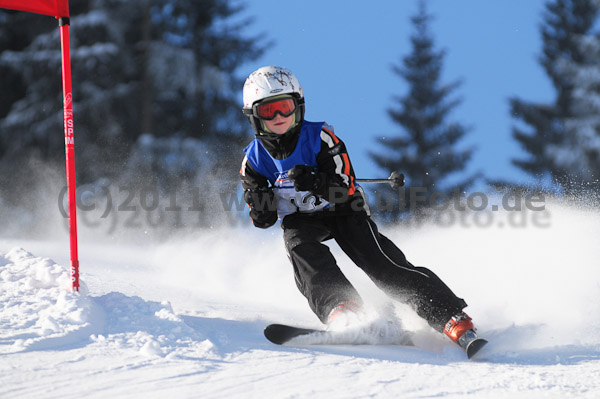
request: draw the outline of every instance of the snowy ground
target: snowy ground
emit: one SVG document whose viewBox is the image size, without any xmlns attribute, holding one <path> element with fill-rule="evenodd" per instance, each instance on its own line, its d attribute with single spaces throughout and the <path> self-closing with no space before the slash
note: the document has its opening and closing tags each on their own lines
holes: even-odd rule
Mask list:
<svg viewBox="0 0 600 399">
<path fill-rule="evenodd" d="M 384 233 L 397 242 L 414 264 L 429 266 L 471 305 L 466 309 L 490 343 L 476 361 L 468 361 L 461 351 L 400 306 L 406 328 L 420 332 L 418 348 L 387 345 L 288 347 L 273 346 L 263 338 L 262 330 L 269 322 L 286 322 L 309 326 L 320 325 L 295 287 L 278 228 L 264 231 L 241 228 L 207 231 L 157 244 L 94 236 L 94 231 L 81 232 L 80 247 L 82 290 L 79 295 L 69 292 L 67 239 L 63 231 L 47 241 L 5 237 L 0 240 L 0 398 L 328 398 L 599 398 L 600 390 L 600 213 L 547 205 L 550 216 L 547 227 L 509 227 L 504 222 L 488 227 L 422 227 L 405 230 L 381 228 Z M 342 268 L 374 307 L 383 298 L 334 246 Z"/>
</svg>

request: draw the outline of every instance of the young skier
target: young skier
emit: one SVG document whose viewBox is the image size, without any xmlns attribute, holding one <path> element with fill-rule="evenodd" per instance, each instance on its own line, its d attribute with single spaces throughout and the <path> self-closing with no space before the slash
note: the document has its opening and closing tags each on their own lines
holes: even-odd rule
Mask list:
<svg viewBox="0 0 600 399">
<path fill-rule="evenodd" d="M 255 227 L 268 228 L 281 219 L 286 250 L 293 267 L 297 287 L 306 298 L 312 310 L 324 324 L 328 324 L 337 318 L 360 312 L 362 301 L 357 291 L 342 273 L 329 249 L 323 242 L 333 238 L 345 253 L 390 297 L 408 304 L 435 329 L 446 334 L 451 340 L 464 346 L 465 340 L 475 337 L 472 319 L 461 310 L 467 306 L 465 301 L 457 297 L 430 269 L 413 266 L 393 243 L 378 231 L 377 227 L 370 217 L 361 189 L 355 182 L 355 176 L 345 145 L 334 133 L 332 127 L 323 122 L 311 122 L 304 120 L 305 105 L 303 91 L 297 78 L 289 69 L 275 66 L 265 66 L 252 73 L 245 82 L 243 90 L 243 110 L 257 136 L 245 150 L 245 155 L 240 171 L 245 200 L 250 208 L 249 215 Z"/>
</svg>

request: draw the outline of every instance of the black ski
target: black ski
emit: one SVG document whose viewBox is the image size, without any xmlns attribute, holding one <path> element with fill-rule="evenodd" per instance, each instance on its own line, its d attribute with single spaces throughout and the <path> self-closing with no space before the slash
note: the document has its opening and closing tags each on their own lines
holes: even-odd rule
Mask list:
<svg viewBox="0 0 600 399">
<path fill-rule="evenodd" d="M 313 333 L 318 333 L 324 330 L 315 329 L 303 328 L 280 324 L 270 324 L 264 329 L 264 334 L 267 339 L 273 343 L 280 345 L 284 344 L 290 340 L 296 337 Z"/>
<path fill-rule="evenodd" d="M 310 344 L 335 344 L 331 338 L 337 333 L 320 329 L 298 327 L 294 326 L 279 324 L 270 324 L 265 328 L 264 333 L 265 337 L 271 342 L 278 345 L 282 345 L 288 342 L 294 338 L 311 335 Z M 488 343 L 485 339 L 477 338 L 474 334 L 458 343 L 466 353 L 468 358 L 471 359 L 484 346 Z M 415 346 L 409 336 L 396 344 L 407 346 Z M 352 344 L 349 342 L 343 342 L 346 344 Z"/>
<path fill-rule="evenodd" d="M 301 345 L 346 345 L 379 344 L 414 346 L 411 338 L 413 333 L 384 328 L 380 325 L 367 325 L 340 331 L 297 327 L 288 325 L 278 324 L 271 324 L 266 327 L 264 331 L 265 337 L 273 343 L 280 345 L 284 344 L 295 338 L 302 337 L 307 338 L 295 343 Z"/>
</svg>

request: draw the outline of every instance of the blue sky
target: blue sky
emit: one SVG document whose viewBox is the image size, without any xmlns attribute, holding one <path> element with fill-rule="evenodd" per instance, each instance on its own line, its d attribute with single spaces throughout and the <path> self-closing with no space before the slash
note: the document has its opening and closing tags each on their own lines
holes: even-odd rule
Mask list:
<svg viewBox="0 0 600 399">
<path fill-rule="evenodd" d="M 245 30 L 248 35 L 263 35 L 274 42 L 261 58 L 244 66 L 246 75 L 263 65 L 279 65 L 289 67 L 300 79 L 306 98 L 306 119 L 316 121 L 324 120 L 333 125 L 338 136 L 346 142 L 358 178 L 386 177 L 390 172 L 379 169 L 368 155 L 368 151 L 382 150 L 375 138 L 400 134 L 401 127 L 392 122 L 386 111 L 393 103 L 393 97 L 406 94 L 407 86 L 392 70 L 411 49 L 409 38 L 413 31 L 410 19 L 417 11 L 417 0 L 377 1 L 308 0 L 300 1 L 276 0 L 249 0 L 244 15 L 254 17 L 254 23 Z M 454 94 L 464 100 L 451 115 L 449 121 L 459 122 L 472 128 L 459 146 L 463 147 L 476 146 L 476 151 L 466 173 L 481 171 L 489 178 L 506 179 L 521 183 L 531 181 L 530 177 L 511 164 L 511 158 L 522 158 L 525 154 L 511 136 L 511 127 L 517 122 L 509 116 L 508 98 L 515 96 L 531 101 L 552 102 L 554 94 L 551 84 L 537 60 L 542 51 L 539 30 L 546 0 L 454 0 L 428 0 L 428 11 L 434 18 L 430 25 L 436 48 L 446 50 L 442 83 L 449 83 L 459 79 L 464 82 Z"/>
</svg>

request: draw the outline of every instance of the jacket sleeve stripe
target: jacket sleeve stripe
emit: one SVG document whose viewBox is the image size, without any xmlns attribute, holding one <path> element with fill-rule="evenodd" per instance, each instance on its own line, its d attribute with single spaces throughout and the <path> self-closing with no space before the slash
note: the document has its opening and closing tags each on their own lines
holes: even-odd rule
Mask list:
<svg viewBox="0 0 600 399">
<path fill-rule="evenodd" d="M 245 156 L 242 163 L 240 171 L 240 173 L 243 177 L 244 176 L 246 175 L 245 171 L 246 169 L 246 165 L 248 161 L 248 157 L 246 156 Z"/>
<path fill-rule="evenodd" d="M 342 178 L 344 182 L 349 188 L 348 194 L 350 195 L 354 194 L 355 190 L 354 182 L 354 178 L 351 174 L 350 164 L 348 155 L 345 151 L 344 153 L 335 155 L 333 158 L 336 166 L 335 172 Z M 321 132 L 321 139 L 327 144 L 330 149 L 340 142 L 333 132 L 325 128 L 323 128 Z"/>
</svg>

